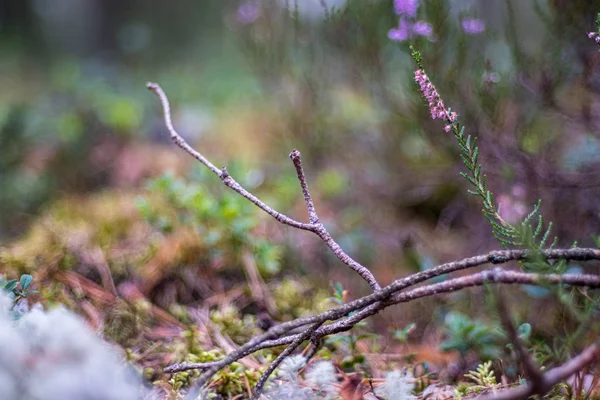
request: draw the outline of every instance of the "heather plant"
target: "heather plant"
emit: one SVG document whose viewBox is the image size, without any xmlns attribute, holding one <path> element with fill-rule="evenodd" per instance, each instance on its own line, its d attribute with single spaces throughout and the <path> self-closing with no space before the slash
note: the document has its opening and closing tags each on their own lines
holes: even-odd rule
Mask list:
<svg viewBox="0 0 600 400">
<path fill-rule="evenodd" d="M 532 211 L 518 224 L 511 223 L 502 217 L 500 206 L 496 205 L 493 194 L 487 187 L 486 175 L 479 161 L 479 149 L 477 145 L 477 138 L 465 134 L 465 127 L 460 124 L 456 113 L 446 106 L 424 70 L 420 53 L 411 47 L 412 55 L 418 66 L 414 79 L 429 108 L 432 119 L 440 119 L 445 123 L 444 130 L 453 134 L 458 143 L 462 160 L 469 173 L 460 173 L 475 190 L 469 190 L 469 193 L 480 198 L 483 206 L 483 215 L 491 226 L 494 237 L 506 248 L 522 247 L 536 254 L 546 248 L 552 249 L 559 239 L 555 237 L 552 243 L 548 243 L 552 227 L 552 222 L 545 227 L 541 209 L 541 199 L 537 202 Z M 555 350 L 551 358 L 558 360 L 565 359 L 591 322 L 598 311 L 599 300 L 587 296 L 579 289 L 561 285 L 549 286 L 552 292 L 574 319 L 579 322 L 579 326 L 565 337 L 560 344 L 554 346 Z M 523 270 L 546 274 L 553 273 L 565 273 L 569 267 L 566 259 L 553 262 L 535 256 L 521 263 Z M 494 347 L 484 346 L 490 350 Z M 572 247 L 578 246 L 576 241 Z"/>
</svg>

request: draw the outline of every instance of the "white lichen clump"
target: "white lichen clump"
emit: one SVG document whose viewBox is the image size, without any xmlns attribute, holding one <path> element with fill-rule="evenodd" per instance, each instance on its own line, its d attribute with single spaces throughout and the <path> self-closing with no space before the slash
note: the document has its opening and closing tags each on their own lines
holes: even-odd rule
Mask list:
<svg viewBox="0 0 600 400">
<path fill-rule="evenodd" d="M 306 359 L 300 355 L 295 355 L 284 359 L 278 369 L 278 374 L 282 379 L 278 382 L 274 383 L 273 386 L 266 391 L 264 398 L 271 400 L 296 400 L 310 400 L 314 398 L 312 395 L 312 390 L 308 388 L 299 386 L 298 372 L 306 365 Z"/>
<path fill-rule="evenodd" d="M 306 375 L 306 380 L 309 385 L 317 389 L 320 394 L 323 394 L 324 398 L 331 399 L 336 397 L 338 391 L 335 385 L 337 384 L 336 371 L 332 363 L 328 361 L 319 361 L 312 365 Z"/>
<path fill-rule="evenodd" d="M 38 307 L 16 319 L 11 312 L 12 302 L 6 295 L 0 293 L 0 388 L 2 388 L 2 398 L 14 400 L 62 400 L 66 399 L 109 400 L 143 399 L 145 390 L 140 377 L 129 367 L 122 362 L 112 348 L 93 333 L 79 317 L 63 308 L 45 312 Z"/>
<path fill-rule="evenodd" d="M 409 374 L 404 375 L 399 371 L 391 371 L 386 374 L 385 383 L 376 389 L 376 394 L 386 400 L 415 400 L 415 397 L 412 393 L 415 384 L 411 381 L 413 377 Z"/>
</svg>

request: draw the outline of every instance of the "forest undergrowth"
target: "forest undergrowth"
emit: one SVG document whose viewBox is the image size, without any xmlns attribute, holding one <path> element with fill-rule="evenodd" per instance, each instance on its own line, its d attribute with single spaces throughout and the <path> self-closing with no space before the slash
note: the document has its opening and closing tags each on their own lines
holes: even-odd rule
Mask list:
<svg viewBox="0 0 600 400">
<path fill-rule="evenodd" d="M 388 38 L 414 60 L 413 90 L 420 92 L 422 107 L 436 123 L 440 141 L 454 147 L 463 167 L 456 180 L 462 179 L 497 242 L 497 249 L 466 257 L 453 247 L 468 248 L 469 238 L 440 240 L 440 247 L 450 247 L 456 261 L 436 262 L 414 250 L 405 259 L 418 269 L 402 275 L 391 267 L 384 272 L 368 264 L 369 244 L 337 227 L 336 209 L 326 202 L 349 185 L 339 174 L 310 172 L 312 156 L 292 149 L 287 178 L 265 183 L 241 161 L 221 169 L 209 160 L 221 158 L 218 146 L 198 151 L 179 134 L 171 119 L 172 108 L 161 86 L 148 82 L 148 88 L 160 99 L 167 133 L 175 144 L 198 162 L 181 174 L 165 173 L 148 180 L 143 189 L 113 189 L 89 195 L 64 196 L 46 207 L 22 236 L 0 247 L 0 338 L 0 388 L 9 399 L 262 399 L 429 400 L 473 398 L 514 399 L 534 397 L 552 399 L 598 399 L 598 328 L 600 276 L 597 272 L 600 249 L 578 246 L 575 238 L 557 238 L 553 232 L 565 232 L 543 217 L 543 201 L 535 202 L 527 212 L 504 209 L 487 177 L 496 172 L 487 168 L 484 145 L 469 130 L 468 119 L 450 108 L 436 87 L 436 78 L 428 74 L 428 56 L 417 49 L 436 45 L 432 25 L 418 18 L 419 1 L 395 1 L 391 11 L 399 24 L 388 32 Z M 600 13 L 595 31 L 586 34 L 600 48 Z M 425 228 L 418 235 L 433 237 L 441 229 Z M 344 8 L 326 11 L 331 21 L 344 12 Z M 364 264 L 353 258 L 353 250 L 367 256 Z M 298 9 L 289 8 L 287 18 L 299 19 Z M 479 29 L 474 19 L 467 29 Z M 320 195 L 311 194 L 313 183 Z"/>
</svg>

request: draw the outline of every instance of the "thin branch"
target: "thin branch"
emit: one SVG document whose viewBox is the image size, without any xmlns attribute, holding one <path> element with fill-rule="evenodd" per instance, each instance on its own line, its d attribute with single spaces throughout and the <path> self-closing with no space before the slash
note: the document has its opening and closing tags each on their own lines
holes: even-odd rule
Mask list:
<svg viewBox="0 0 600 400">
<path fill-rule="evenodd" d="M 322 321 L 313 325 L 302 333 L 281 353 L 277 357 L 271 364 L 263 374 L 257 383 L 255 387 L 254 392 L 252 396 L 252 400 L 257 399 L 260 395 L 263 389 L 263 387 L 272 373 L 279 365 L 285 358 L 292 354 L 292 352 L 313 334 L 322 324 Z"/>
<path fill-rule="evenodd" d="M 583 369 L 600 357 L 600 348 L 595 344 L 587 348 L 577 356 L 560 366 L 549 370 L 541 376 L 542 380 L 541 385 L 536 386 L 533 382 L 526 385 L 500 391 L 493 394 L 476 397 L 473 400 L 512 400 L 525 399 L 535 394 L 543 395 L 552 389 L 555 385 L 568 378 L 577 372 Z"/>
<path fill-rule="evenodd" d="M 368 282 L 373 291 L 379 290 L 381 287 L 369 269 L 359 263 L 349 256 L 333 238 L 322 223 L 320 221 L 312 199 L 302 165 L 301 155 L 299 151 L 295 149 L 289 155 L 295 167 L 305 201 L 308 213 L 310 223 L 316 228 L 312 231 L 316 234 L 324 241 L 329 248 L 341 261 L 352 269 Z"/>
<path fill-rule="evenodd" d="M 540 256 L 546 259 L 559 259 L 585 261 L 594 260 L 600 260 L 600 250 L 591 248 L 572 248 L 570 249 L 561 249 L 547 250 L 540 253 L 532 253 L 525 250 L 509 250 L 493 251 L 487 254 L 468 258 L 448 263 L 396 280 L 391 284 L 374 293 L 341 306 L 310 317 L 299 318 L 295 320 L 276 325 L 263 334 L 255 337 L 237 350 L 218 362 L 220 364 L 206 371 L 207 377 L 212 370 L 211 376 L 221 368 L 260 349 L 288 344 L 293 340 L 293 336 L 282 338 L 280 337 L 292 330 L 306 325 L 329 320 L 333 321 L 343 317 L 356 310 L 362 310 L 350 318 L 354 318 L 364 315 L 363 319 L 378 312 L 378 302 L 387 298 L 392 294 L 398 291 L 438 276 L 456 271 L 479 266 L 487 263 L 498 264 L 514 261 L 524 260 L 531 257 Z M 345 330 L 351 329 L 344 325 Z M 263 343 L 269 343 L 262 347 Z"/>
<path fill-rule="evenodd" d="M 172 123 L 169 100 L 161 87 L 156 83 L 147 82 L 146 86 L 159 97 L 163 108 L 165 123 L 173 142 L 207 167 L 220 178 L 225 185 L 247 199 L 281 223 L 295 228 L 312 232 L 319 236 L 342 262 L 358 273 L 371 287 L 374 291 L 380 289 L 380 286 L 371 272 L 365 267 L 351 258 L 334 240 L 325 228 L 319 221 L 308 188 L 301 164 L 300 154 L 296 149 L 289 155 L 295 165 L 309 213 L 309 223 L 303 223 L 293 219 L 273 209 L 244 188 L 228 174 L 226 167 L 220 170 L 215 166 L 199 152 L 191 147 L 175 129 Z"/>
<path fill-rule="evenodd" d="M 163 90 L 157 83 L 147 82 L 146 86 L 159 97 L 162 105 L 165 123 L 167 128 L 174 143 L 187 152 L 207 167 L 218 176 L 221 177 L 221 171 L 209 161 L 200 153 L 191 147 L 176 131 L 172 123 L 170 105 L 167 97 Z"/>
<path fill-rule="evenodd" d="M 323 341 L 321 337 L 317 337 L 316 335 L 311 335 L 311 345 L 305 355 L 306 359 L 309 360 L 313 358 L 317 353 L 322 346 L 323 345 Z"/>
<path fill-rule="evenodd" d="M 316 230 L 314 232 L 326 243 L 329 248 L 341 261 L 352 269 L 361 276 L 364 280 L 368 282 L 373 291 L 380 290 L 380 286 L 368 268 L 365 267 L 350 257 L 332 237 L 323 225 L 322 223 L 319 223 Z"/>
<path fill-rule="evenodd" d="M 600 288 L 600 276 L 583 274 L 547 275 L 503 270 L 495 267 L 493 270 L 485 271 L 435 284 L 427 285 L 405 292 L 396 293 L 384 300 L 365 304 L 361 307 L 353 308 L 348 306 L 366 298 L 373 298 L 374 294 L 335 309 L 330 310 L 310 318 L 312 323 L 338 319 L 357 309 L 365 307 L 347 319 L 319 328 L 312 336 L 318 338 L 336 333 L 347 331 L 362 320 L 377 313 L 383 309 L 395 304 L 403 303 L 430 296 L 458 291 L 470 287 L 492 283 L 501 284 L 528 284 L 532 285 L 565 284 L 595 288 Z M 297 334 L 276 338 L 277 333 L 281 334 L 285 324 L 290 324 L 296 321 L 293 321 L 276 326 L 264 334 L 256 337 L 223 359 L 220 364 L 212 364 L 200 378 L 203 383 L 207 382 L 213 374 L 225 366 L 245 356 L 261 349 L 284 345 L 294 342 L 301 334 Z M 389 287 L 375 293 L 378 294 Z"/>
<path fill-rule="evenodd" d="M 319 223 L 319 218 L 316 211 L 311 195 L 309 191 L 307 181 L 303 170 L 300 152 L 296 149 L 294 149 L 289 156 L 293 163 L 296 169 L 298 179 L 300 183 L 307 209 L 310 223 L 315 224 Z"/>
<path fill-rule="evenodd" d="M 187 371 L 193 369 L 197 369 L 202 370 L 207 369 L 217 364 L 219 361 L 212 361 L 214 362 L 194 363 L 179 363 L 173 364 L 163 369 L 165 373 L 174 373 Z"/>
<path fill-rule="evenodd" d="M 261 209 L 281 223 L 300 229 L 310 231 L 314 231 L 314 226 L 310 224 L 306 224 L 295 220 L 273 209 L 261 201 L 245 189 L 236 181 L 230 176 L 224 167 L 221 171 L 199 152 L 192 148 L 174 128 L 172 122 L 170 110 L 170 105 L 167 97 L 159 84 L 148 82 L 146 85 L 148 89 L 155 93 L 159 98 L 161 102 L 166 126 L 174 143 L 203 164 L 219 177 L 223 182 L 227 186 L 249 200 Z"/>
</svg>

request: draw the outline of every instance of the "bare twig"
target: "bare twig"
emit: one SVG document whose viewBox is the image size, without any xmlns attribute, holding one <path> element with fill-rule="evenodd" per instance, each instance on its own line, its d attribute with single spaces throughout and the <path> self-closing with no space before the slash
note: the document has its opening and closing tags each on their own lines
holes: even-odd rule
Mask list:
<svg viewBox="0 0 600 400">
<path fill-rule="evenodd" d="M 196 363 L 184 363 L 174 364 L 169 366 L 164 369 L 164 372 L 169 373 L 174 373 L 186 371 L 192 369 L 197 369 L 204 370 L 209 368 L 218 363 L 218 361 L 212 361 L 214 362 Z"/>
<path fill-rule="evenodd" d="M 368 268 L 362 265 L 350 257 L 335 241 L 324 226 L 320 221 L 318 216 L 309 191 L 307 181 L 303 170 L 300 151 L 295 149 L 290 153 L 290 157 L 296 169 L 297 175 L 301 186 L 307 209 L 310 223 L 314 226 L 313 232 L 319 236 L 327 245 L 332 252 L 344 263 L 360 275 L 363 279 L 367 281 L 373 290 L 379 290 L 380 286 Z"/>
<path fill-rule="evenodd" d="M 165 123 L 172 139 L 176 144 L 195 158 L 207 167 L 218 176 L 221 177 L 221 171 L 209 161 L 200 153 L 195 150 L 190 146 L 187 143 L 176 131 L 172 123 L 170 105 L 167 97 L 161 87 L 155 83 L 148 82 L 146 85 L 148 89 L 154 92 L 160 99 L 163 109 Z"/>
<path fill-rule="evenodd" d="M 168 98 L 160 86 L 155 83 L 148 82 L 145 86 L 159 97 L 162 105 L 166 126 L 174 143 L 203 164 L 219 177 L 225 185 L 244 197 L 281 223 L 295 228 L 312 232 L 319 236 L 342 262 L 358 273 L 361 277 L 367 281 L 373 290 L 378 290 L 380 286 L 373 275 L 368 269 L 357 262 L 344 252 L 342 248 L 337 244 L 325 228 L 319 221 L 311 198 L 301 164 L 300 154 L 296 149 L 289 155 L 296 168 L 309 213 L 309 223 L 303 223 L 293 219 L 273 209 L 244 188 L 230 176 L 225 167 L 221 171 L 199 152 L 191 147 L 175 129 L 172 122 Z"/>
<path fill-rule="evenodd" d="M 600 348 L 595 344 L 587 348 L 577 356 L 560 366 L 549 370 L 541 376 L 541 382 L 537 384 L 533 382 L 528 384 L 509 389 L 504 390 L 488 395 L 476 397 L 475 400 L 512 400 L 525 399 L 535 394 L 541 395 L 546 393 L 551 390 L 553 386 L 568 378 L 584 368 L 600 357 Z"/>
<path fill-rule="evenodd" d="M 309 191 L 307 181 L 303 170 L 300 152 L 296 149 L 294 149 L 289 156 L 293 163 L 295 167 L 297 172 L 297 176 L 300 183 L 303 194 L 308 212 L 309 220 L 311 224 L 315 224 L 319 223 L 319 218 L 316 212 L 313 202 L 312 198 Z"/>
</svg>

